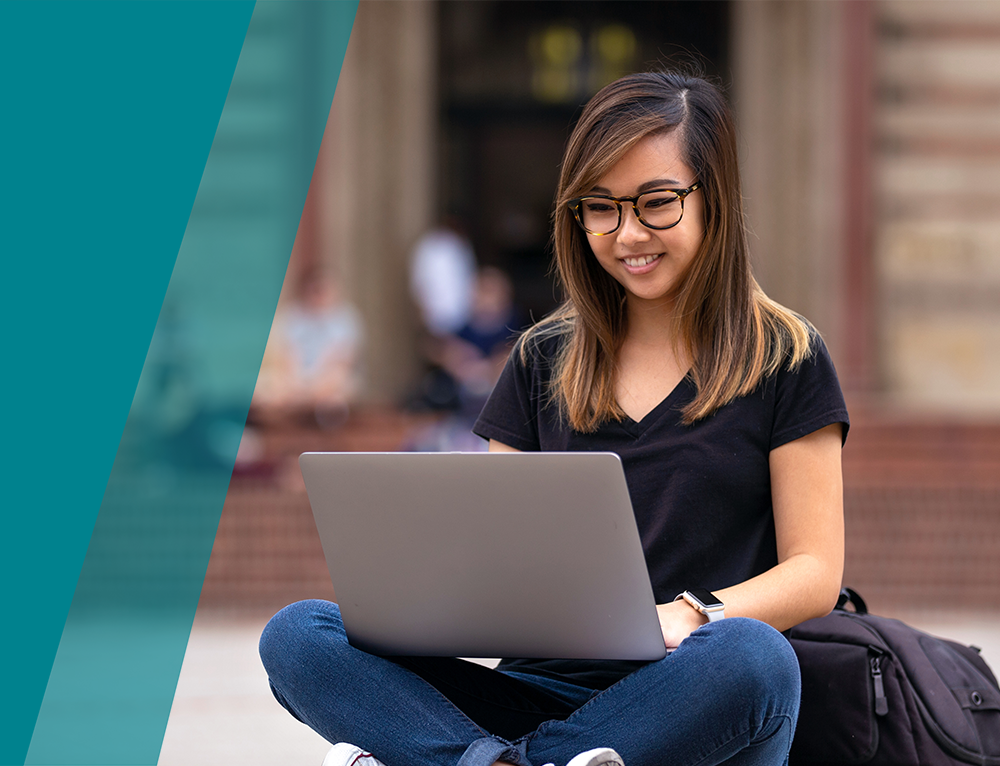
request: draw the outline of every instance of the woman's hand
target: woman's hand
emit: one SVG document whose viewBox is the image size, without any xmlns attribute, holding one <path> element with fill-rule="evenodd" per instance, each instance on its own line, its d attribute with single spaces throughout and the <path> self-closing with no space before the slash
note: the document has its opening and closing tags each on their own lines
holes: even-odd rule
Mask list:
<svg viewBox="0 0 1000 766">
<path fill-rule="evenodd" d="M 678 647 L 683 639 L 699 627 L 708 622 L 708 618 L 693 608 L 684 601 L 680 600 L 657 606 L 659 621 L 665 644 L 668 649 L 674 649 Z"/>
</svg>

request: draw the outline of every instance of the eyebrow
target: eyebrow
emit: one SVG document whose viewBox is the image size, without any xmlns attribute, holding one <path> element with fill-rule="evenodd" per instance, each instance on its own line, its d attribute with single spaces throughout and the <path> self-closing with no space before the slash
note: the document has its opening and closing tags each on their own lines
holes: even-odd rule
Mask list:
<svg viewBox="0 0 1000 766">
<path fill-rule="evenodd" d="M 682 183 L 676 179 L 658 179 L 642 183 L 637 189 L 637 195 L 653 189 L 667 188 L 671 187 L 676 188 L 682 187 Z M 611 196 L 610 191 L 604 187 L 593 187 L 590 193 L 596 193 Z"/>
</svg>

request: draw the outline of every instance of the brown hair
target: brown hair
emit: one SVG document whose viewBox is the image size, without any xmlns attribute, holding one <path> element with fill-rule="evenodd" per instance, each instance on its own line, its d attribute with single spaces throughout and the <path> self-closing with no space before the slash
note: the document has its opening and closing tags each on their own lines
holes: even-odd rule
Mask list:
<svg viewBox="0 0 1000 766">
<path fill-rule="evenodd" d="M 527 332 L 519 345 L 523 360 L 537 341 L 557 334 L 567 336 L 554 363 L 552 397 L 574 430 L 591 432 L 607 419 L 620 420 L 624 415 L 615 398 L 616 357 L 627 332 L 624 288 L 599 265 L 566 202 L 587 192 L 639 141 L 649 135 L 677 131 L 684 160 L 700 182 L 704 198 L 705 234 L 698 253 L 684 276 L 676 297 L 677 339 L 692 360 L 691 374 L 698 395 L 683 411 L 683 421 L 690 425 L 738 397 L 749 393 L 784 364 L 794 368 L 809 354 L 810 327 L 805 320 L 767 298 L 752 275 L 744 218 L 734 122 L 729 108 L 719 89 L 702 78 L 666 72 L 628 75 L 604 87 L 586 105 L 570 137 L 563 160 L 554 215 L 555 271 L 567 297 L 560 308 Z"/>
</svg>

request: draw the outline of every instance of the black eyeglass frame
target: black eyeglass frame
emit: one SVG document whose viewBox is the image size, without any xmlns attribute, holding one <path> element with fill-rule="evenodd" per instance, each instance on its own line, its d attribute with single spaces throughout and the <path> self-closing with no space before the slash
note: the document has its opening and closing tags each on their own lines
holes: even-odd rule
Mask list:
<svg viewBox="0 0 1000 766">
<path fill-rule="evenodd" d="M 613 234 L 618 231 L 622 223 L 622 203 L 630 203 L 637 219 L 642 225 L 654 230 L 666 230 L 677 226 L 683 218 L 684 210 L 684 203 L 687 196 L 702 187 L 700 181 L 696 181 L 689 187 L 680 189 L 674 188 L 664 188 L 654 189 L 635 196 L 625 197 L 615 197 L 608 195 L 588 195 L 569 200 L 566 204 L 571 210 L 578 225 L 586 232 L 595 236 L 605 236 Z M 681 205 L 681 214 L 677 221 L 666 226 L 655 226 L 643 220 L 636 202 L 643 196 L 662 192 L 671 192 L 679 198 Z M 583 202 L 594 199 L 606 200 L 614 203 L 618 212 L 618 223 L 610 232 L 596 232 L 589 229 L 583 224 L 580 208 Z"/>
</svg>

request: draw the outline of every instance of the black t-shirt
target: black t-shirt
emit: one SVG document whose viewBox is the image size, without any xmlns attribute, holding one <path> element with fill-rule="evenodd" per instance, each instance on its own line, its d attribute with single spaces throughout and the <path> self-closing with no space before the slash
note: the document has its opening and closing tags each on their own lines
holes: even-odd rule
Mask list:
<svg viewBox="0 0 1000 766">
<path fill-rule="evenodd" d="M 697 393 L 688 377 L 638 423 L 626 417 L 620 422 L 606 421 L 592 434 L 577 433 L 563 421 L 549 394 L 550 369 L 561 338 L 548 338 L 530 348 L 528 364 L 522 364 L 515 349 L 474 427 L 474 433 L 523 451 L 611 451 L 621 457 L 656 602 L 665 603 L 687 588 L 723 589 L 762 573 L 778 564 L 770 488 L 769 451 L 833 423 L 842 423 L 845 439 L 849 418 L 832 362 L 823 341 L 814 333 L 809 356 L 793 371 L 784 368 L 762 382 L 754 392 L 730 402 L 708 417 L 688 426 L 681 423 L 681 411 Z M 636 667 L 634 663 L 589 663 L 558 661 L 504 662 L 519 665 L 518 669 L 572 676 L 577 683 L 602 688 Z"/>
</svg>

